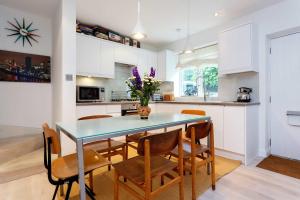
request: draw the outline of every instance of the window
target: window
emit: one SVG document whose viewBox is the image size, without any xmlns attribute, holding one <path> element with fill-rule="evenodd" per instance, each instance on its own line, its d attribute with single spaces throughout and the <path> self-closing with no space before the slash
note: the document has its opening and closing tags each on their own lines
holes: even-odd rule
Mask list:
<svg viewBox="0 0 300 200">
<path fill-rule="evenodd" d="M 179 83 L 180 91 L 180 96 L 193 96 L 204 97 L 204 94 L 206 94 L 206 97 L 218 97 L 218 74 L 217 51 L 217 45 L 210 46 L 196 50 L 191 54 L 183 54 L 179 56 L 180 79 L 180 85 Z"/>
</svg>

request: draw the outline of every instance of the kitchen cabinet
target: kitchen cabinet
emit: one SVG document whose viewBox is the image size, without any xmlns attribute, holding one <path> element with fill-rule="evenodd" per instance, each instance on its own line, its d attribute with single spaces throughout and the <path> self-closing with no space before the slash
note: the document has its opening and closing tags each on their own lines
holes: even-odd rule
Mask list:
<svg viewBox="0 0 300 200">
<path fill-rule="evenodd" d="M 77 44 L 76 52 L 77 50 L 76 60 L 77 58 L 77 75 L 89 76 L 99 74 L 100 56 L 100 43 L 98 38 L 93 37 L 77 33 L 76 38 Z"/>
<path fill-rule="evenodd" d="M 77 106 L 76 109 L 76 117 L 78 118 L 86 116 L 94 115 L 109 114 L 107 115 L 117 116 L 121 116 L 121 105 L 84 105 L 80 106 Z"/>
<path fill-rule="evenodd" d="M 77 61 L 77 75 L 87 76 L 91 76 L 107 78 L 114 78 L 114 47 L 111 42 L 94 37 L 78 33 L 76 36 L 77 44 L 77 53 L 76 57 Z"/>
<path fill-rule="evenodd" d="M 223 156 L 233 159 L 238 159 L 245 163 L 246 165 L 250 163 L 255 159 L 258 154 L 258 106 L 235 106 L 213 105 L 201 105 L 193 104 L 185 103 L 187 104 L 164 103 L 156 103 L 154 112 L 161 113 L 180 113 L 184 109 L 197 109 L 204 110 L 206 114 L 210 116 L 212 121 L 214 125 L 214 133 L 215 147 L 217 150 L 217 154 Z M 179 128 L 184 128 L 184 126 L 178 126 L 174 127 L 168 128 L 168 130 Z M 207 140 L 205 139 L 201 141 L 202 144 L 206 144 Z"/>
<path fill-rule="evenodd" d="M 241 25 L 224 31 L 219 34 L 219 74 L 221 75 L 253 71 L 256 72 L 258 71 L 257 64 L 257 55 L 256 35 L 252 24 L 247 24 L 245 25 Z"/>
<path fill-rule="evenodd" d="M 225 150 L 241 154 L 245 153 L 244 145 L 245 147 L 245 107 L 233 107 L 225 106 L 224 109 L 224 148 Z"/>
<path fill-rule="evenodd" d="M 138 49 L 134 47 L 124 45 L 120 44 L 115 44 L 115 62 L 131 65 L 137 65 L 138 63 Z"/>
<path fill-rule="evenodd" d="M 254 160 L 258 153 L 258 144 L 259 140 L 258 129 L 258 106 L 246 106 L 242 107 L 234 106 L 225 106 L 224 109 L 224 150 L 244 155 L 244 161 L 246 165 L 250 163 Z"/>
<path fill-rule="evenodd" d="M 176 70 L 176 66 L 178 61 L 178 57 L 176 53 L 169 50 L 164 50 L 157 53 L 157 78 L 163 81 L 173 81 L 175 80 Z"/>
<path fill-rule="evenodd" d="M 85 106 L 77 106 L 76 109 L 76 117 L 77 119 L 85 116 L 95 115 L 106 114 L 106 106 L 104 105 L 89 105 Z"/>
<path fill-rule="evenodd" d="M 139 71 L 141 75 L 148 74 L 149 74 L 150 70 L 151 66 L 152 67 L 156 69 L 157 69 L 157 54 L 158 53 L 154 52 L 144 49 L 138 49 L 138 64 L 137 64 Z"/>
<path fill-rule="evenodd" d="M 114 51 L 114 46 L 111 42 L 103 40 L 100 40 L 100 65 L 99 72 L 102 77 L 109 78 L 114 78 L 115 70 Z"/>
</svg>

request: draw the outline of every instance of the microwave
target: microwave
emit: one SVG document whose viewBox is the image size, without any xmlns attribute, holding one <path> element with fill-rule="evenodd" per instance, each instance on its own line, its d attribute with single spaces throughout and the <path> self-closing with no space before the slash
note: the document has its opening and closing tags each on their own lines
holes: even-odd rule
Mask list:
<svg viewBox="0 0 300 200">
<path fill-rule="evenodd" d="M 98 102 L 105 101 L 105 89 L 104 87 L 88 86 L 77 86 L 76 94 L 77 98 L 77 102 Z"/>
</svg>

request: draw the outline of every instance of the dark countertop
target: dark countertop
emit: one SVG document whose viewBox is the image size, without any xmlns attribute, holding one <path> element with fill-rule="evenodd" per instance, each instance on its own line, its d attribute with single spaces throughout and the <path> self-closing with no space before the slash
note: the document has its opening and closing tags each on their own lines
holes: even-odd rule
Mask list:
<svg viewBox="0 0 300 200">
<path fill-rule="evenodd" d="M 260 105 L 260 103 L 258 102 L 252 102 L 248 103 L 229 101 L 205 101 L 207 102 L 201 101 L 157 101 L 155 102 L 153 101 L 149 103 L 152 104 L 150 103 L 163 104 L 183 104 L 202 105 L 214 105 L 233 106 L 247 106 Z M 82 106 L 99 105 L 118 105 L 132 103 L 138 103 L 138 101 L 132 101 L 114 102 L 108 101 L 106 102 L 97 102 L 81 103 L 77 103 L 77 106 Z"/>
</svg>

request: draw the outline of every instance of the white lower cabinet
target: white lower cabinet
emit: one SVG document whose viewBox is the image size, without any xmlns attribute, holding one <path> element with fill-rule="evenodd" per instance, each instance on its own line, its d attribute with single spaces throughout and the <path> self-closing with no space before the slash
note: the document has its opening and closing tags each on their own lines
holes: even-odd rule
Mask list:
<svg viewBox="0 0 300 200">
<path fill-rule="evenodd" d="M 76 117 L 78 118 L 86 116 L 95 115 L 107 114 L 109 115 L 116 116 L 120 116 L 121 114 L 121 106 L 119 105 L 86 105 L 82 106 L 77 106 L 76 109 Z"/>
<path fill-rule="evenodd" d="M 257 122 L 258 114 L 258 106 L 235 106 L 213 105 L 195 105 L 189 104 L 161 103 L 157 103 L 155 106 L 155 112 L 160 113 L 180 113 L 184 109 L 197 109 L 204 110 L 208 116 L 210 116 L 212 121 L 214 125 L 214 136 L 215 146 L 219 155 L 235 159 L 240 159 L 243 163 L 248 164 L 258 155 L 258 120 Z M 206 144 L 206 139 L 201 141 L 202 144 Z M 181 126 L 175 127 L 170 129 L 179 128 Z"/>
<path fill-rule="evenodd" d="M 244 154 L 245 152 L 245 107 L 229 106 L 225 106 L 224 109 L 224 148 L 225 150 L 241 154 Z"/>
</svg>

